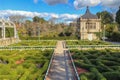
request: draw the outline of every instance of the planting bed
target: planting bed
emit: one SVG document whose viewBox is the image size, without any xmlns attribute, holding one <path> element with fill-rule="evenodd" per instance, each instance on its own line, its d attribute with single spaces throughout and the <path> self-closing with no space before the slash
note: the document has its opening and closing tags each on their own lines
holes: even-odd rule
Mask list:
<svg viewBox="0 0 120 80">
<path fill-rule="evenodd" d="M 110 45 L 111 43 L 100 41 L 84 41 L 80 40 L 77 40 L 73 41 L 66 41 L 66 42 L 68 46 L 71 45 Z"/>
<path fill-rule="evenodd" d="M 25 40 L 27 41 L 22 41 L 16 44 L 9 45 L 12 46 L 55 46 L 57 41 L 46 41 L 48 40 L 44 41 L 40 41 L 34 40 L 29 41 Z"/>
<path fill-rule="evenodd" d="M 5 50 L 7 51 L 0 51 L 0 80 L 43 80 L 43 79 L 45 76 L 45 74 L 47 70 L 49 64 L 53 51 L 54 50 L 43 50 L 45 51 L 39 50 L 11 50 L 13 51 L 9 50 Z"/>
<path fill-rule="evenodd" d="M 81 79 L 82 80 L 120 80 L 120 50 L 87 50 L 83 51 L 79 50 L 71 50 L 72 56 L 74 60 L 74 62 L 78 71 L 79 75 Z"/>
</svg>

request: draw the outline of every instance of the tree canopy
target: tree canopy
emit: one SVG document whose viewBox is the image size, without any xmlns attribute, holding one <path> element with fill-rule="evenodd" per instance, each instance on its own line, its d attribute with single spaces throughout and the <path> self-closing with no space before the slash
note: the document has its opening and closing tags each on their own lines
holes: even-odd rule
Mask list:
<svg viewBox="0 0 120 80">
<path fill-rule="evenodd" d="M 46 22 L 44 19 L 37 16 L 33 17 L 33 22 L 39 22 L 43 23 Z"/>
<path fill-rule="evenodd" d="M 33 18 L 33 22 L 39 22 L 40 20 L 41 19 L 37 16 L 36 16 L 34 17 Z"/>
<path fill-rule="evenodd" d="M 111 23 L 113 22 L 113 18 L 112 14 L 106 11 L 101 11 L 103 12 L 98 12 L 97 15 L 100 19 L 101 16 L 102 21 L 101 19 L 102 23 L 102 24 L 106 24 Z"/>
<path fill-rule="evenodd" d="M 116 14 L 116 21 L 120 26 L 120 6 L 119 9 Z"/>
</svg>

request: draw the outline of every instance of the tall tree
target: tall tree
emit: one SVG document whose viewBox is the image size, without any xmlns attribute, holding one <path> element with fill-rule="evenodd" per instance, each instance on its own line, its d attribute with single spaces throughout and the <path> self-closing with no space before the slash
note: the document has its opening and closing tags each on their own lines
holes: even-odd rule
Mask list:
<svg viewBox="0 0 120 80">
<path fill-rule="evenodd" d="M 36 17 L 33 17 L 33 22 L 40 22 L 40 18 L 38 16 L 34 16 Z"/>
<path fill-rule="evenodd" d="M 113 18 L 112 14 L 106 11 L 101 11 L 103 12 L 98 12 L 97 15 L 100 19 L 101 16 L 102 21 L 101 19 L 102 23 L 102 24 L 106 24 L 111 23 L 113 22 Z"/>
<path fill-rule="evenodd" d="M 120 26 L 120 6 L 119 9 L 116 14 L 116 21 Z"/>
</svg>

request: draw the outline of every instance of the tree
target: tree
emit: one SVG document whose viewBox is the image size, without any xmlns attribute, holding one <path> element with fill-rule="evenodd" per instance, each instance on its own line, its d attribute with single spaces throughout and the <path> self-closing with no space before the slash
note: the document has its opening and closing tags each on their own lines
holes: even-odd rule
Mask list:
<svg viewBox="0 0 120 80">
<path fill-rule="evenodd" d="M 36 17 L 33 17 L 33 22 L 40 22 L 40 18 L 38 16 L 34 16 Z"/>
<path fill-rule="evenodd" d="M 28 24 L 33 23 L 29 20 L 26 20 L 25 23 Z"/>
<path fill-rule="evenodd" d="M 37 16 L 33 17 L 33 22 L 39 22 L 44 23 L 47 22 L 43 19 L 45 18 L 41 18 Z"/>
<path fill-rule="evenodd" d="M 39 19 L 41 23 L 45 23 L 46 22 L 44 18 L 39 18 Z"/>
<path fill-rule="evenodd" d="M 102 24 L 106 24 L 111 23 L 113 22 L 113 18 L 112 14 L 106 11 L 101 11 L 103 12 L 98 12 L 97 15 L 100 19 L 101 16 L 102 21 L 101 19 L 102 23 Z"/>
<path fill-rule="evenodd" d="M 113 32 L 117 32 L 118 31 L 117 24 L 113 23 L 111 24 L 107 24 L 105 29 L 106 33 L 106 35 L 109 39 L 111 37 Z"/>
<path fill-rule="evenodd" d="M 120 6 L 119 9 L 116 14 L 116 21 L 120 26 Z"/>
<path fill-rule="evenodd" d="M 120 32 L 116 31 L 118 32 L 113 32 L 111 38 L 112 41 L 120 41 Z"/>
</svg>

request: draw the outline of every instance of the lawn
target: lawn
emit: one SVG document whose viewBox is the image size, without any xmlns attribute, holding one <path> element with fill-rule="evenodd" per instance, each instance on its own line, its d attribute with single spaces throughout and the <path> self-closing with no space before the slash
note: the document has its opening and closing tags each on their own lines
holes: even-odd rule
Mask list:
<svg viewBox="0 0 120 80">
<path fill-rule="evenodd" d="M 74 62 L 75 64 L 81 80 L 120 80 L 120 50 L 109 50 L 105 49 L 107 50 L 83 50 L 85 51 L 77 50 L 71 50 L 72 58 L 73 56 Z"/>
<path fill-rule="evenodd" d="M 53 51 L 54 50 L 43 50 L 45 51 L 39 50 L 3 50 L 5 51 L 0 51 L 0 80 L 43 80 L 43 78 L 44 78 L 49 64 Z"/>
</svg>

